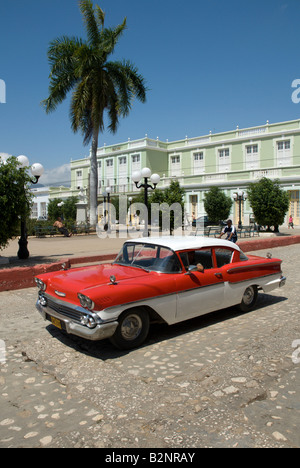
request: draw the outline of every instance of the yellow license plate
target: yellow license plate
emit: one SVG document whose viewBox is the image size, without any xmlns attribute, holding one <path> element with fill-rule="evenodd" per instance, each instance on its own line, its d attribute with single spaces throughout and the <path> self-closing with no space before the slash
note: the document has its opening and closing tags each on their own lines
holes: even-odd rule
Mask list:
<svg viewBox="0 0 300 468">
<path fill-rule="evenodd" d="M 61 321 L 60 320 L 53 317 L 50 317 L 51 321 L 53 325 L 60 329 L 62 329 Z"/>
</svg>

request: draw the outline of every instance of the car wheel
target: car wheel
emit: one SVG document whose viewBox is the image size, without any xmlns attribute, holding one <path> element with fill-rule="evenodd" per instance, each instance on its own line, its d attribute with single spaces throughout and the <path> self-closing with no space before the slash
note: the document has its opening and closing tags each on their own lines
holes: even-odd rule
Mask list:
<svg viewBox="0 0 300 468">
<path fill-rule="evenodd" d="M 249 286 L 244 292 L 242 300 L 239 306 L 239 308 L 242 312 L 246 312 L 250 311 L 255 307 L 257 300 L 258 295 L 258 291 L 256 286 Z"/>
<path fill-rule="evenodd" d="M 122 349 L 129 349 L 137 347 L 141 345 L 145 340 L 148 334 L 149 330 L 150 322 L 148 313 L 143 309 L 132 309 L 127 311 L 126 311 L 120 316 L 119 320 L 119 324 L 114 334 L 110 339 L 110 340 L 117 348 Z"/>
</svg>

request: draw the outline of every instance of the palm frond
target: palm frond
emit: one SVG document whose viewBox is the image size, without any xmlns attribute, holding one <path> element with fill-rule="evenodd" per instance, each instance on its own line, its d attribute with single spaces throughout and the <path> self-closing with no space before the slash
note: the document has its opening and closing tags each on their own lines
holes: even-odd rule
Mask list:
<svg viewBox="0 0 300 468">
<path fill-rule="evenodd" d="M 102 51 L 106 53 L 106 56 L 112 54 L 119 39 L 123 33 L 126 28 L 126 24 L 127 20 L 128 19 L 124 18 L 123 23 L 114 28 L 107 28 L 103 29 L 101 33 L 101 37 L 99 45 L 99 47 Z"/>
<path fill-rule="evenodd" d="M 97 5 L 96 6 L 96 10 L 95 14 L 96 20 L 98 24 L 99 27 L 103 29 L 104 25 L 105 15 L 104 11 Z"/>
<path fill-rule="evenodd" d="M 42 102 L 43 107 L 44 106 L 47 113 L 54 111 L 58 105 L 65 99 L 68 92 L 72 90 L 78 79 L 78 75 L 76 73 L 76 67 L 77 65 L 76 52 L 84 45 L 80 39 L 63 36 L 63 37 L 58 38 L 51 42 L 48 49 L 48 57 L 51 69 L 50 70 L 49 97 Z"/>
<path fill-rule="evenodd" d="M 87 31 L 88 41 L 90 45 L 95 46 L 100 43 L 100 32 L 98 26 L 98 22 L 95 16 L 95 10 L 94 12 L 93 2 L 90 0 L 80 0 L 79 5 L 80 10 L 83 16 L 84 21 Z"/>
</svg>

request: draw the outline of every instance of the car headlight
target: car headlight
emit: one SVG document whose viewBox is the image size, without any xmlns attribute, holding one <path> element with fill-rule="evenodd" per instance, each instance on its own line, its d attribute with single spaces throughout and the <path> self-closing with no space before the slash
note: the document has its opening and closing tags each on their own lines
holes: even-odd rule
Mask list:
<svg viewBox="0 0 300 468">
<path fill-rule="evenodd" d="M 93 310 L 95 305 L 94 306 L 94 302 L 88 297 L 84 295 L 79 293 L 78 296 L 78 297 L 80 301 L 81 306 L 90 310 Z"/>
<path fill-rule="evenodd" d="M 35 278 L 35 280 L 36 284 L 39 289 L 39 290 L 44 291 L 45 291 L 47 286 L 46 285 L 43 281 L 38 278 Z"/>
</svg>

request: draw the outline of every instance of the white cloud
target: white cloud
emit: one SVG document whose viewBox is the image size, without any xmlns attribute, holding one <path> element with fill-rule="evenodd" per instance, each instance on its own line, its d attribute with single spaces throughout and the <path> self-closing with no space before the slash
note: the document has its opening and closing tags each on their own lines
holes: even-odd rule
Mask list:
<svg viewBox="0 0 300 468">
<path fill-rule="evenodd" d="M 45 171 L 41 178 L 39 182 L 45 186 L 58 186 L 56 185 L 70 186 L 71 182 L 71 173 L 70 164 L 68 163 L 50 170 L 45 170 Z"/>
</svg>

